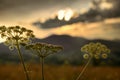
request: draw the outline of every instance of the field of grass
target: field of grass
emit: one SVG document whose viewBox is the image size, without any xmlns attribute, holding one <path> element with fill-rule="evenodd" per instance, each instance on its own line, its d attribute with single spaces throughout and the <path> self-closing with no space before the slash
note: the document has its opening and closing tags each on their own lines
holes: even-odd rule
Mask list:
<svg viewBox="0 0 120 80">
<path fill-rule="evenodd" d="M 55 66 L 57 65 L 45 65 L 45 80 L 75 80 L 75 79 L 80 72 L 82 68 L 81 66 L 77 66 L 63 65 Z M 120 80 L 120 67 L 111 67 L 104 66 L 100 67 L 88 67 L 84 74 L 83 75 L 80 80 Z M 25 76 L 21 65 L 11 64 L 5 64 L 3 65 L 4 64 L 0 65 L 0 80 L 25 80 Z M 36 64 L 27 64 L 27 68 L 29 69 L 29 73 L 31 80 L 41 80 L 41 69 L 40 65 Z"/>
</svg>

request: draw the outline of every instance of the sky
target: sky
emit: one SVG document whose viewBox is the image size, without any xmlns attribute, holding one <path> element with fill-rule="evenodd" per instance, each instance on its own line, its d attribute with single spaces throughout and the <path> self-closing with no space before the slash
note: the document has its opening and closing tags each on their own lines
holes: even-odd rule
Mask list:
<svg viewBox="0 0 120 80">
<path fill-rule="evenodd" d="M 0 21 L 3 22 L 9 22 L 7 23 L 16 22 L 24 22 L 22 21 L 26 22 L 35 21 L 33 20 L 38 19 L 43 18 L 41 19 L 47 18 L 51 16 L 52 16 L 52 14 L 60 9 L 64 9 L 65 8 L 70 7 L 78 11 L 79 10 L 81 9 L 79 8 L 86 7 L 87 9 L 88 5 L 86 4 L 88 4 L 90 0 L 11 0 L 13 1 L 9 0 L 0 0 L 0 16 L 1 20 Z"/>
<path fill-rule="evenodd" d="M 120 17 L 115 17 L 101 21 L 90 23 L 84 23 L 80 22 L 69 25 L 63 25 L 65 26 L 49 29 L 43 29 L 39 27 L 32 25 L 33 22 L 38 21 L 44 21 L 51 18 L 55 17 L 58 11 L 70 8 L 74 13 L 75 14 L 83 14 L 93 7 L 93 9 L 95 8 L 91 3 L 92 0 L 0 0 L 0 25 L 7 25 L 5 26 L 18 25 L 23 26 L 25 27 L 33 30 L 37 38 L 44 38 L 53 34 L 62 35 L 69 35 L 75 37 L 83 37 L 89 39 L 107 39 L 109 40 L 120 39 L 119 35 L 120 33 L 120 27 L 119 29 L 120 21 Z M 106 0 L 101 0 L 103 1 L 99 8 L 104 12 L 105 12 L 110 9 L 113 8 L 112 4 L 108 2 L 106 4 Z M 114 2 L 120 1 L 118 0 L 114 0 Z M 109 0 L 107 1 L 111 1 L 113 0 Z M 100 0 L 95 0 L 98 1 Z"/>
</svg>

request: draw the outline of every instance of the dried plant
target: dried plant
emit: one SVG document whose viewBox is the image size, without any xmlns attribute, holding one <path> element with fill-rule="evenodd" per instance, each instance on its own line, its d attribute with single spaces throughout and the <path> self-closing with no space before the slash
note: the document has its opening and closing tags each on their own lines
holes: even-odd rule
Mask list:
<svg viewBox="0 0 120 80">
<path fill-rule="evenodd" d="M 34 43 L 29 45 L 28 46 L 27 44 L 26 49 L 30 50 L 36 55 L 40 58 L 38 59 L 41 59 L 42 63 L 42 68 L 41 66 L 42 70 L 42 80 L 44 80 L 44 61 L 45 57 L 49 56 L 48 55 L 56 53 L 62 50 L 64 48 L 61 46 L 51 44 L 43 43 Z"/>
<path fill-rule="evenodd" d="M 44 80 L 44 60 L 48 55 L 56 53 L 62 50 L 63 48 L 61 46 L 55 45 L 44 43 L 34 43 L 29 45 L 28 46 L 27 44 L 26 49 L 30 50 L 36 55 L 40 58 L 38 59 L 41 59 L 42 63 L 42 68 L 41 66 L 42 70 L 42 80 Z"/>
<path fill-rule="evenodd" d="M 17 26 L 12 26 L 8 27 L 2 26 L 0 28 L 0 32 L 1 38 L 5 39 L 5 45 L 9 47 L 10 50 L 14 50 L 16 48 L 18 52 L 19 58 L 20 56 L 21 63 L 23 66 L 23 67 L 27 80 L 30 80 L 28 74 L 24 61 L 20 48 L 20 45 L 24 46 L 28 43 L 30 43 L 30 39 L 33 38 L 34 38 L 33 31 L 31 30 L 29 30 L 23 27 Z"/>
<path fill-rule="evenodd" d="M 84 45 L 81 49 L 81 51 L 85 53 L 83 56 L 84 59 L 88 59 L 88 61 L 86 65 L 84 67 L 79 75 L 76 80 L 79 80 L 82 75 L 90 62 L 93 58 L 96 59 L 100 59 L 101 58 L 106 59 L 107 58 L 109 53 L 110 53 L 110 49 L 105 45 L 98 42 L 96 43 L 91 42 L 91 43 Z"/>
</svg>

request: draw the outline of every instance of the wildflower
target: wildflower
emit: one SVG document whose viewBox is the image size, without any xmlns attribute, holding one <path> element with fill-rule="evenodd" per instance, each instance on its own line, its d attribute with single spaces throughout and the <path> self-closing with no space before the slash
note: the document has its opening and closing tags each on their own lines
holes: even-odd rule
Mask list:
<svg viewBox="0 0 120 80">
<path fill-rule="evenodd" d="M 96 60 L 94 59 L 100 59 L 100 58 L 102 54 L 102 58 L 105 59 L 107 58 L 108 54 L 109 52 L 110 54 L 110 50 L 111 49 L 107 48 L 108 47 L 98 42 L 96 43 L 91 42 L 91 43 L 84 45 L 81 49 L 81 51 L 85 53 L 83 56 L 84 59 L 88 59 L 88 61 L 85 65 L 81 72 L 76 79 L 77 80 L 79 80 L 82 75 L 86 69 L 92 59 Z"/>
<path fill-rule="evenodd" d="M 89 55 L 88 54 L 84 54 L 83 57 L 84 59 L 88 59 L 89 57 Z"/>
<path fill-rule="evenodd" d="M 21 62 L 23 66 L 23 70 L 24 69 L 27 80 L 29 80 L 29 78 L 26 67 L 24 62 L 20 48 L 21 44 L 22 46 L 26 46 L 27 43 L 30 43 L 30 39 L 33 38 L 34 38 L 33 31 L 31 30 L 29 30 L 25 28 L 18 26 L 12 26 L 8 27 L 2 26 L 0 28 L 0 34 L 1 38 L 5 39 L 6 41 L 5 40 L 5 45 L 9 46 L 9 47 L 10 50 L 14 50 L 15 47 L 18 51 L 18 54 L 20 58 Z"/>
<path fill-rule="evenodd" d="M 94 57 L 95 59 L 99 59 L 100 58 L 98 54 L 95 54 Z"/>
<path fill-rule="evenodd" d="M 109 52 L 110 54 L 110 49 L 106 48 L 108 47 L 100 43 L 99 42 L 95 43 L 92 42 L 92 43 L 87 44 L 82 47 L 81 50 L 83 52 L 87 52 L 90 56 L 91 57 L 96 58 L 94 59 L 99 59 L 100 57 L 101 54 L 103 59 L 104 58 L 106 57 L 106 59 Z M 103 55 L 103 53 L 104 53 L 104 54 Z M 104 56 L 104 57 L 103 58 L 103 56 Z"/>
<path fill-rule="evenodd" d="M 19 44 L 26 43 L 30 43 L 30 38 L 34 38 L 33 31 L 31 30 L 29 30 L 25 28 L 18 26 L 12 26 L 8 27 L 2 26 L 0 28 L 0 33 L 1 37 L 5 39 L 7 41 L 7 45 L 8 44 L 15 46 L 16 46 L 17 41 L 18 43 Z M 28 34 L 29 34 L 29 35 L 28 36 Z M 6 42 L 5 41 L 5 43 L 6 43 Z"/>
<path fill-rule="evenodd" d="M 9 46 L 9 42 L 7 40 L 6 42 L 5 40 L 4 45 Z"/>
<path fill-rule="evenodd" d="M 44 80 L 44 68 L 43 70 L 44 66 L 44 58 L 51 54 L 57 53 L 58 52 L 62 50 L 63 49 L 62 46 L 55 45 L 51 44 L 43 43 L 35 43 L 27 45 L 26 44 L 26 49 L 30 50 L 35 53 L 35 56 L 36 54 L 39 58 L 40 60 L 41 58 L 42 65 L 41 69 L 42 67 L 42 80 Z"/>
<path fill-rule="evenodd" d="M 103 53 L 102 56 L 103 59 L 105 59 L 109 56 L 107 54 Z"/>
<path fill-rule="evenodd" d="M 26 48 L 27 49 L 34 51 L 36 54 L 37 55 L 40 57 L 45 57 L 51 54 L 56 53 L 63 49 L 61 46 L 55 45 L 44 43 L 32 43 L 34 44 L 27 45 Z"/>
</svg>

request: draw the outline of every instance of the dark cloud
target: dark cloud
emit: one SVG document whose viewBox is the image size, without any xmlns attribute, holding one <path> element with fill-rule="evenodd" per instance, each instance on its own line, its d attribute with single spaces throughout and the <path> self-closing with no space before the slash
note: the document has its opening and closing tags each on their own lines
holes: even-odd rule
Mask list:
<svg viewBox="0 0 120 80">
<path fill-rule="evenodd" d="M 102 3 L 102 0 L 101 1 L 101 2 L 96 3 L 95 0 L 92 1 L 92 2 L 95 6 L 97 8 L 92 9 L 91 7 L 87 13 L 81 15 L 81 13 L 78 17 L 74 18 L 73 18 L 69 21 L 59 20 L 58 21 L 57 16 L 53 19 L 49 19 L 47 20 L 43 23 L 42 23 L 39 21 L 34 22 L 33 25 L 43 27 L 41 28 L 47 29 L 45 28 L 50 28 L 59 27 L 64 25 L 71 24 L 79 22 L 94 22 L 103 20 L 107 18 L 111 18 L 120 17 L 120 9 L 119 11 L 120 5 L 120 0 L 106 0 L 106 2 L 113 4 L 113 8 L 109 9 L 102 10 L 100 9 L 99 8 L 100 3 Z"/>
<path fill-rule="evenodd" d="M 69 7 L 73 8 L 78 10 L 82 5 L 83 8 L 84 4 L 84 3 L 88 3 L 90 1 L 88 0 L 0 0 L 0 19 L 1 19 L 0 23 L 1 21 L 6 22 L 10 22 L 12 18 L 13 22 L 17 20 L 17 22 L 20 21 L 24 21 L 22 20 L 29 22 L 30 20 L 33 21 L 33 19 L 46 18 L 50 17 L 54 12 L 60 9 L 63 9 Z M 31 18 L 32 16 L 32 20 Z"/>
<path fill-rule="evenodd" d="M 119 11 L 120 5 L 120 0 L 106 0 L 107 3 L 109 3 L 113 4 L 113 7 L 110 9 L 106 9 L 104 10 L 100 9 L 99 5 L 102 3 L 102 0 L 98 0 L 101 2 L 94 2 L 97 0 L 93 0 L 93 4 L 94 4 L 96 8 L 95 11 L 99 12 L 101 16 L 105 18 L 116 17 L 120 17 L 120 9 Z"/>
<path fill-rule="evenodd" d="M 59 7 L 59 5 L 64 6 L 68 6 L 72 4 L 75 4 L 73 3 L 79 0 L 11 0 L 13 1 L 9 0 L 0 0 L 0 10 L 9 9 L 17 7 L 28 6 L 31 8 L 32 7 L 38 6 L 40 8 L 54 6 L 58 5 Z M 79 1 L 83 2 L 81 0 Z M 89 0 L 85 0 L 87 1 Z"/>
</svg>

